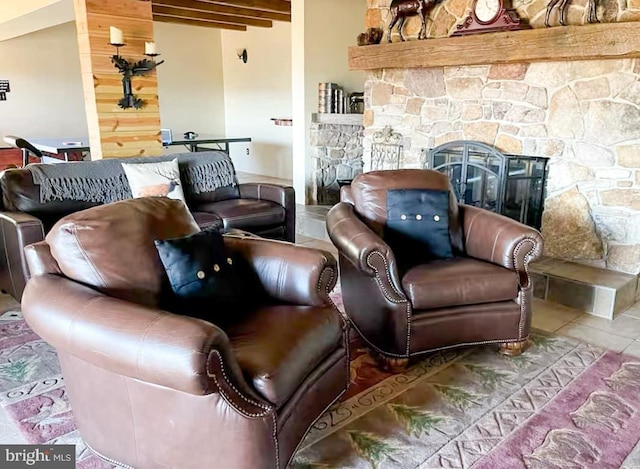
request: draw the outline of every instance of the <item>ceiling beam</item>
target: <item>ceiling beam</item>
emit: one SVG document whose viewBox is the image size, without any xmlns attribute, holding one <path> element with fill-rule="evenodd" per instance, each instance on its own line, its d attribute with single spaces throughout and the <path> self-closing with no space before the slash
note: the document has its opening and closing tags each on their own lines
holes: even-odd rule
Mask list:
<svg viewBox="0 0 640 469">
<path fill-rule="evenodd" d="M 241 7 L 283 13 L 291 13 L 291 2 L 286 0 L 207 0 L 212 3 L 229 6 Z"/>
<path fill-rule="evenodd" d="M 228 15 L 223 15 L 185 9 L 162 6 L 153 4 L 152 9 L 153 13 L 165 16 L 196 20 L 222 23 L 243 25 L 268 28 L 272 27 L 272 22 L 267 20 L 240 17 Z"/>
<path fill-rule="evenodd" d="M 178 18 L 159 14 L 153 14 L 153 20 L 160 22 L 182 24 L 194 26 L 198 26 L 221 29 L 227 29 L 239 31 L 246 31 L 247 27 L 242 25 L 223 23 L 205 21 L 182 18 Z"/>
<path fill-rule="evenodd" d="M 291 13 L 279 13 L 267 11 L 246 8 L 234 7 L 212 3 L 205 0 L 153 0 L 153 5 L 175 7 L 205 12 L 230 15 L 248 18 L 252 18 L 269 20 L 287 22 L 291 22 Z"/>
</svg>

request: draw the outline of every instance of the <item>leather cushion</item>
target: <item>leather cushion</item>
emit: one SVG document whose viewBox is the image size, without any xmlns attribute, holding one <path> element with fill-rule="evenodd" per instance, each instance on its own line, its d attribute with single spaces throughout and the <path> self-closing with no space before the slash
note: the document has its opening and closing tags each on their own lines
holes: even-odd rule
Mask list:
<svg viewBox="0 0 640 469">
<path fill-rule="evenodd" d="M 175 296 L 168 299 L 168 309 L 173 312 L 201 318 L 219 324 L 216 318 L 232 312 L 234 317 L 239 310 L 244 312 L 265 296 L 256 273 L 244 258 L 227 250 L 221 233 L 214 227 L 185 237 L 162 240 L 156 240 L 155 244 L 167 274 L 172 289 Z M 219 313 L 212 315 L 212 310 Z"/>
<path fill-rule="evenodd" d="M 448 216 L 449 195 L 448 191 L 442 190 L 416 189 L 398 189 L 387 191 L 387 223 L 384 230 L 384 239 L 392 249 L 400 265 L 410 266 L 435 258 L 449 258 L 453 256 L 449 233 Z"/>
<path fill-rule="evenodd" d="M 94 287 L 111 296 L 150 306 L 157 306 L 161 299 L 162 288 L 166 278 L 165 273 L 154 244 L 154 240 L 180 237 L 200 231 L 183 202 L 161 197 L 153 197 L 122 201 L 96 207 L 69 215 L 58 222 L 45 237 L 52 254 L 64 275 L 74 280 Z"/>
<path fill-rule="evenodd" d="M 270 201 L 254 199 L 231 199 L 217 202 L 202 204 L 197 207 L 197 211 L 201 211 L 214 213 L 223 219 L 224 227 L 226 229 L 236 228 L 250 231 L 259 230 L 280 225 L 284 223 L 286 213 L 284 208 L 280 205 Z"/>
<path fill-rule="evenodd" d="M 246 378 L 261 395 L 279 408 L 284 404 L 299 387 L 303 381 L 320 363 L 326 357 L 340 346 L 342 339 L 342 328 L 338 311 L 331 307 L 321 307 L 279 305 L 260 308 L 226 331 L 230 341 L 231 348 Z"/>
<path fill-rule="evenodd" d="M 518 276 L 514 271 L 489 263 L 466 257 L 456 257 L 446 260 L 434 260 L 411 269 L 402 277 L 402 286 L 415 310 L 439 308 L 443 307 L 486 303 L 503 301 L 516 299 L 518 292 Z"/>
<path fill-rule="evenodd" d="M 196 222 L 201 229 L 206 229 L 212 227 L 218 228 L 219 229 L 223 229 L 223 222 L 221 218 L 215 214 L 208 212 L 192 212 L 192 216 L 193 216 Z"/>
<path fill-rule="evenodd" d="M 460 252 L 464 252 L 462 232 L 458 211 L 458 206 L 454 194 L 447 176 L 437 171 L 413 169 L 373 171 L 358 175 L 352 182 L 350 194 L 357 214 L 365 223 L 379 235 L 383 234 L 383 229 L 387 221 L 387 194 L 389 190 L 400 189 L 424 189 L 449 191 L 449 226 L 451 242 L 454 249 Z"/>
</svg>

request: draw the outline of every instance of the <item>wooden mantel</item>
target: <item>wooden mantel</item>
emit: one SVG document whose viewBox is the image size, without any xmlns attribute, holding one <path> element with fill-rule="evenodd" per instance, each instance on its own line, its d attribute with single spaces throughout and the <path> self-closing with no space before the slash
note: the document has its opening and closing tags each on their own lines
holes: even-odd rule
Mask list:
<svg viewBox="0 0 640 469">
<path fill-rule="evenodd" d="M 368 70 L 398 68 L 424 68 L 431 67 L 556 61 L 614 59 L 640 57 L 640 22 L 592 24 L 580 26 L 558 27 L 489 33 L 465 36 L 420 40 L 364 46 L 349 47 L 349 66 L 351 70 Z"/>
</svg>

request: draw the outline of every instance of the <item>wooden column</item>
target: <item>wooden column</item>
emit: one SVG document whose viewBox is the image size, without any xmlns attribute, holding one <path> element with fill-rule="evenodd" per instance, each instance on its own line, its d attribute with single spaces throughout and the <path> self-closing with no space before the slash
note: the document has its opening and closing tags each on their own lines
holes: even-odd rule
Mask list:
<svg viewBox="0 0 640 469">
<path fill-rule="evenodd" d="M 117 103 L 123 96 L 122 76 L 111 62 L 111 57 L 117 50 L 109 44 L 110 25 L 123 30 L 125 47 L 120 48 L 120 55 L 131 63 L 145 58 L 145 41 L 153 41 L 153 28 L 151 2 L 138 0 L 74 0 L 80 59 L 92 160 L 119 157 L 153 156 L 162 154 L 162 148 L 156 71 L 144 76 L 132 76 L 133 93 L 146 103 L 141 109 L 121 109 Z"/>
</svg>

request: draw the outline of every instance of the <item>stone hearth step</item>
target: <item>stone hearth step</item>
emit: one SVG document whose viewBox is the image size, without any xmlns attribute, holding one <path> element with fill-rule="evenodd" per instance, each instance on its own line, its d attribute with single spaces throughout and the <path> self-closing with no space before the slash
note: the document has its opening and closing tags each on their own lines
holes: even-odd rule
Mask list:
<svg viewBox="0 0 640 469">
<path fill-rule="evenodd" d="M 296 234 L 323 240 L 330 241 L 329 237 L 326 230 L 326 215 L 332 206 L 316 205 L 306 205 L 296 204 Z"/>
<path fill-rule="evenodd" d="M 595 316 L 611 319 L 616 315 L 632 306 L 635 302 L 638 294 L 638 280 L 637 276 L 548 257 L 544 257 L 540 260 L 531 264 L 530 269 L 534 283 L 534 296 L 541 299 L 575 308 Z"/>
</svg>

